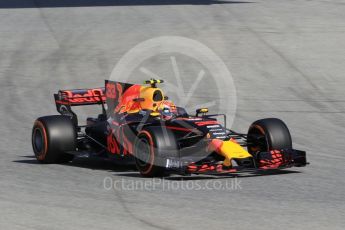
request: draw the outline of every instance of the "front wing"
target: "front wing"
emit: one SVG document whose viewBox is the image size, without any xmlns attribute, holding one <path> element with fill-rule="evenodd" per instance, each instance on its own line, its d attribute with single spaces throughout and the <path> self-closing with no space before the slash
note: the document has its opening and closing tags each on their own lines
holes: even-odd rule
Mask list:
<svg viewBox="0 0 345 230">
<path fill-rule="evenodd" d="M 294 167 L 305 167 L 308 163 L 306 157 L 306 152 L 294 149 L 284 149 L 280 150 L 274 150 L 267 152 L 259 152 L 254 156 L 252 158 L 248 158 L 246 164 L 237 165 L 230 167 L 224 167 L 222 163 L 213 161 L 206 161 L 194 162 L 192 158 L 188 157 L 182 157 L 168 158 L 165 166 L 167 170 L 183 174 L 226 174 L 230 173 L 251 172 L 274 170 L 280 169 L 284 169 Z"/>
</svg>

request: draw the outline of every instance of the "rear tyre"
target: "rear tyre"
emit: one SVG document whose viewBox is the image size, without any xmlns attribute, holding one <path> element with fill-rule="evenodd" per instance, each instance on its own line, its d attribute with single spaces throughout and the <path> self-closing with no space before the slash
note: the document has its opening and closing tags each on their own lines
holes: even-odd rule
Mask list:
<svg viewBox="0 0 345 230">
<path fill-rule="evenodd" d="M 251 125 L 248 131 L 248 152 L 254 155 L 258 152 L 263 152 L 273 150 L 279 150 L 287 148 L 292 148 L 292 141 L 290 133 L 286 125 L 282 120 L 275 118 L 267 118 L 265 119 L 257 120 Z"/>
<path fill-rule="evenodd" d="M 136 166 L 142 176 L 147 177 L 162 177 L 169 174 L 166 171 L 166 164 L 167 158 L 172 157 L 176 157 L 178 153 L 177 145 L 175 137 L 173 133 L 169 130 L 165 128 L 159 127 L 147 127 L 138 133 L 134 143 L 134 154 L 135 158 Z"/>
<path fill-rule="evenodd" d="M 72 160 L 74 156 L 72 154 L 68 154 L 67 151 L 72 151 L 76 150 L 76 141 L 77 135 L 76 128 L 73 124 L 71 119 L 68 116 L 55 115 L 51 116 L 47 116 L 41 117 L 36 120 L 32 129 L 32 145 L 35 156 L 38 161 L 42 163 L 64 163 L 68 162 Z"/>
</svg>

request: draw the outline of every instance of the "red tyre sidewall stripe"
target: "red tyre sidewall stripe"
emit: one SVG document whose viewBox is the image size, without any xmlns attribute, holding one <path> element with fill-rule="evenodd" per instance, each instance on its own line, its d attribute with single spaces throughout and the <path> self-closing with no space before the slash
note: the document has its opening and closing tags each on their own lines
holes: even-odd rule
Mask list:
<svg viewBox="0 0 345 230">
<path fill-rule="evenodd" d="M 39 153 L 38 159 L 40 160 L 44 160 L 46 156 L 48 148 L 48 140 L 46 131 L 45 127 L 41 121 L 36 121 L 35 124 L 36 125 L 40 128 L 41 128 L 41 129 L 43 133 L 44 143 L 44 147 L 43 152 Z"/>
<path fill-rule="evenodd" d="M 256 128 L 264 135 L 265 135 L 265 131 L 264 130 L 261 126 L 257 125 L 252 126 Z"/>
</svg>

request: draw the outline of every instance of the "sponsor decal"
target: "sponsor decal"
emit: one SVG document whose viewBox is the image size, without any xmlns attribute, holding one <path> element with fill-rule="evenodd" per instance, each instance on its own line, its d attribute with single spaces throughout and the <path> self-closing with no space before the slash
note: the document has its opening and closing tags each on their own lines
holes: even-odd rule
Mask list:
<svg viewBox="0 0 345 230">
<path fill-rule="evenodd" d="M 116 91 L 115 84 L 111 82 L 107 82 L 106 87 L 106 97 L 108 98 L 115 99 L 116 97 Z"/>
<path fill-rule="evenodd" d="M 223 132 L 218 132 L 214 133 L 211 134 L 215 135 L 225 135 L 227 133 Z"/>
<path fill-rule="evenodd" d="M 115 137 L 112 130 L 111 129 L 111 133 L 110 131 L 107 137 L 107 149 L 110 153 L 114 154 L 118 154 L 120 151 L 120 149 Z"/>
<path fill-rule="evenodd" d="M 218 128 L 216 129 L 212 129 L 208 130 L 211 132 L 218 131 L 224 131 L 224 129 L 222 128 Z"/>
<path fill-rule="evenodd" d="M 60 96 L 63 101 L 66 101 L 72 104 L 77 103 L 96 103 L 101 101 L 105 101 L 106 98 L 104 94 L 104 90 L 101 88 L 94 88 L 96 89 L 80 90 L 67 90 L 61 91 L 61 92 Z"/>
<path fill-rule="evenodd" d="M 180 161 L 175 159 L 167 159 L 166 162 L 166 168 L 179 168 L 180 166 Z"/>
</svg>

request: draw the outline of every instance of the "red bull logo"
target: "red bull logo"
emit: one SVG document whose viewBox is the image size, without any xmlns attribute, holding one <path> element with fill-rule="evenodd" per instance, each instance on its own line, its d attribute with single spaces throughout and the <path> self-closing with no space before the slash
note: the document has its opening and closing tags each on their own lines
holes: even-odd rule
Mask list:
<svg viewBox="0 0 345 230">
<path fill-rule="evenodd" d="M 60 92 L 61 94 L 62 100 L 66 101 L 72 104 L 79 104 L 96 103 L 107 100 L 104 94 L 104 89 L 102 88 L 95 88 L 95 89 L 75 90 L 65 90 Z"/>
</svg>

